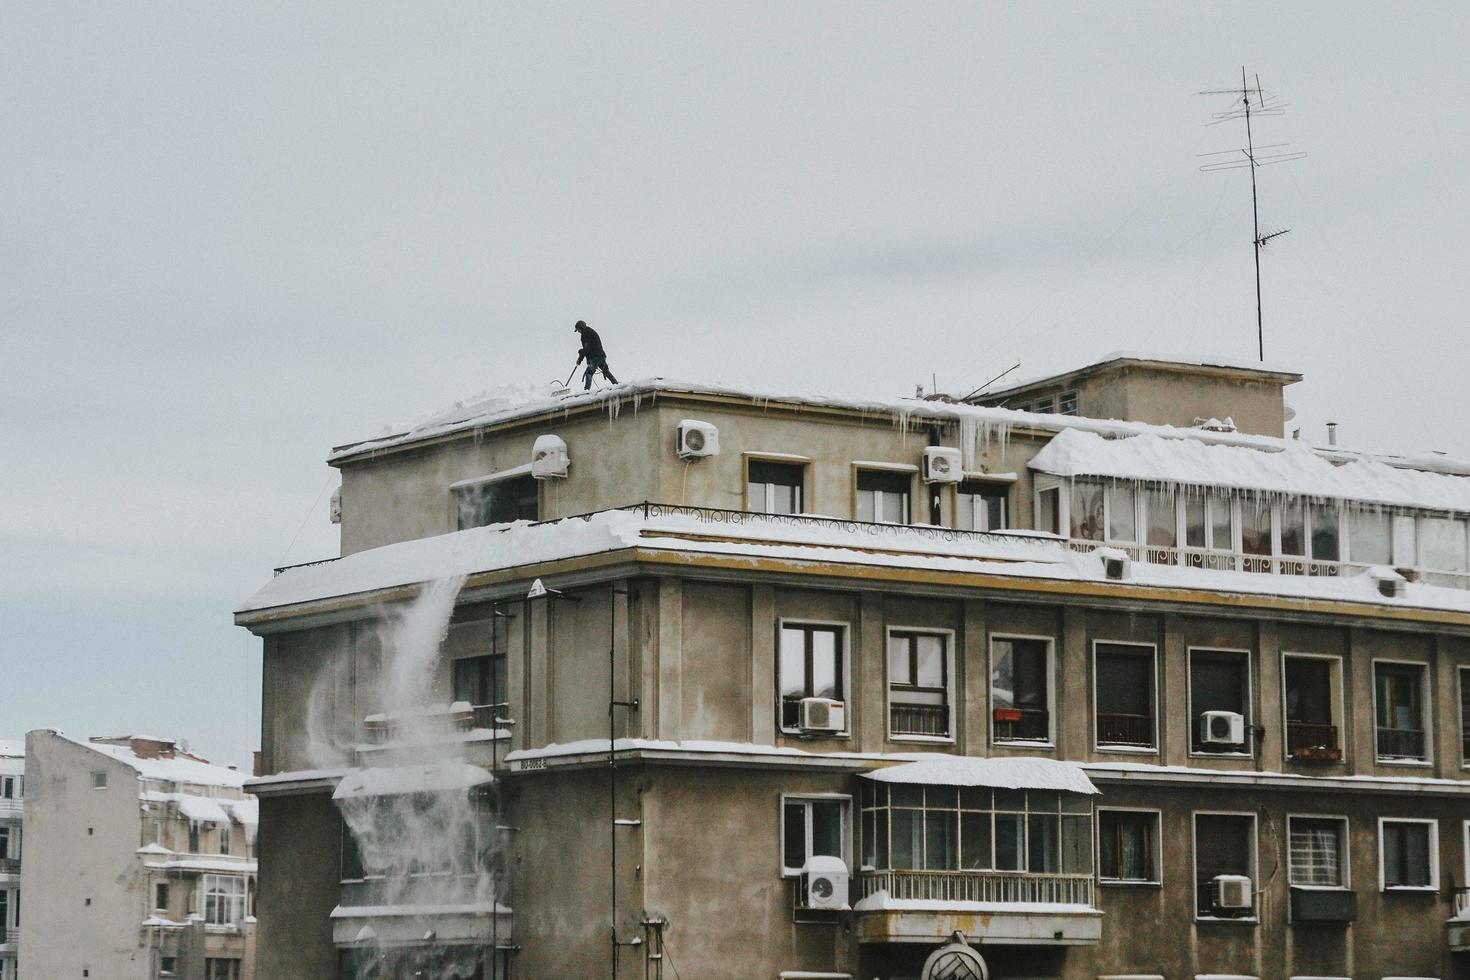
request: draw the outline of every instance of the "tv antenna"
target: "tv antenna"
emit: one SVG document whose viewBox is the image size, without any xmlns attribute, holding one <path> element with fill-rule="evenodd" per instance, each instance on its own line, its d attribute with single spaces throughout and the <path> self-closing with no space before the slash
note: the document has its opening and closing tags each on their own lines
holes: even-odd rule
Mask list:
<svg viewBox="0 0 1470 980">
<path fill-rule="evenodd" d="M 1230 108 L 1213 114 L 1211 125 L 1244 119 L 1247 139 L 1247 147 L 1204 154 L 1199 157 L 1222 157 L 1199 167 L 1204 173 L 1249 168 L 1251 177 L 1258 341 L 1258 356 L 1264 363 L 1264 350 L 1260 263 L 1261 251 L 1267 243 L 1289 232 L 1286 228 L 1276 229 L 1263 234 L 1260 227 L 1256 170 L 1263 166 L 1305 158 L 1306 152 L 1287 150 L 1287 143 L 1253 145 L 1252 117 L 1284 115 L 1287 104 L 1280 101 L 1280 97 L 1263 89 L 1256 74 L 1252 85 L 1243 66 L 1240 88 L 1209 90 L 1197 93 L 1201 95 L 1230 95 L 1236 97 Z"/>
</svg>

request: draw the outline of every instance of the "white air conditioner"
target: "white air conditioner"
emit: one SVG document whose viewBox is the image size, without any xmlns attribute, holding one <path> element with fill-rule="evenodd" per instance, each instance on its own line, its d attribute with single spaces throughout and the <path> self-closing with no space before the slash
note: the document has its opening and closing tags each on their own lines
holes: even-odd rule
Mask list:
<svg viewBox="0 0 1470 980">
<path fill-rule="evenodd" d="M 1212 903 L 1215 908 L 1221 910 L 1247 910 L 1252 908 L 1252 883 L 1249 877 L 1238 875 L 1215 875 L 1212 880 L 1213 892 Z"/>
<path fill-rule="evenodd" d="M 849 870 L 841 859 L 831 856 L 813 856 L 808 858 L 802 869 L 804 899 L 803 906 L 810 909 L 823 909 L 848 910 Z"/>
<path fill-rule="evenodd" d="M 719 454 L 719 440 L 717 427 L 712 424 L 695 420 L 685 419 L 679 423 L 677 433 L 677 455 L 685 459 L 694 459 L 714 456 Z"/>
<path fill-rule="evenodd" d="M 1201 716 L 1199 726 L 1199 741 L 1207 745 L 1242 745 L 1245 741 L 1245 725 L 1243 716 L 1237 712 L 1225 711 L 1206 711 Z"/>
<path fill-rule="evenodd" d="M 922 478 L 925 483 L 959 483 L 963 475 L 960 450 L 950 447 L 931 446 L 925 448 L 922 456 L 921 471 Z"/>
<path fill-rule="evenodd" d="M 537 437 L 533 445 L 531 471 L 534 478 L 540 480 L 556 478 L 564 478 L 568 476 L 570 462 L 567 445 L 559 436 L 547 434 Z"/>
<path fill-rule="evenodd" d="M 1131 578 L 1132 570 L 1132 558 L 1128 553 L 1118 548 L 1105 547 L 1095 549 L 1092 553 L 1098 556 L 1101 561 L 1105 578 L 1115 581 L 1123 581 Z"/>
<path fill-rule="evenodd" d="M 839 732 L 845 730 L 845 702 L 819 697 L 807 697 L 799 701 L 799 728 L 804 731 L 820 731 Z"/>
</svg>

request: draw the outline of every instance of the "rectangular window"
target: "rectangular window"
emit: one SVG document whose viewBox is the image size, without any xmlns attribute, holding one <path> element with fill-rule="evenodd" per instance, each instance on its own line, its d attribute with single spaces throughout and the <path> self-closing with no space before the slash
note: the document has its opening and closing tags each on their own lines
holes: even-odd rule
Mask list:
<svg viewBox="0 0 1470 980">
<path fill-rule="evenodd" d="M 1036 492 L 1036 502 L 1035 529 L 1041 531 L 1053 534 L 1062 534 L 1060 519 L 1060 487 L 1049 487 Z"/>
<path fill-rule="evenodd" d="M 1351 506 L 1348 511 L 1348 544 L 1350 557 L 1354 563 L 1368 565 L 1391 565 L 1393 560 L 1390 514 L 1385 510 Z"/>
<path fill-rule="evenodd" d="M 470 484 L 453 488 L 458 530 L 521 520 L 534 521 L 539 520 L 539 483 L 530 474 Z"/>
<path fill-rule="evenodd" d="M 1104 537 L 1105 524 L 1104 485 L 1098 482 L 1074 480 L 1071 487 L 1070 536 L 1075 539 L 1101 541 Z"/>
<path fill-rule="evenodd" d="M 13 776 L 0 777 L 0 798 L 7 799 L 17 799 L 21 798 L 21 777 Z"/>
<path fill-rule="evenodd" d="M 1286 655 L 1283 660 L 1284 702 L 1288 757 L 1300 761 L 1334 762 L 1341 759 L 1337 689 L 1337 672 L 1340 668 L 1340 660 L 1332 658 Z"/>
<path fill-rule="evenodd" d="M 1143 492 L 1146 526 L 1146 544 L 1152 548 L 1173 549 L 1177 544 L 1177 525 L 1178 519 L 1175 494 L 1171 488 L 1150 488 Z M 1161 563 L 1172 563 L 1173 556 L 1167 553 L 1149 560 Z"/>
<path fill-rule="evenodd" d="M 1379 822 L 1380 874 L 1381 890 L 1398 889 L 1434 890 L 1438 889 L 1437 822 L 1432 820 L 1396 819 L 1381 818 Z"/>
<path fill-rule="evenodd" d="M 1026 743 L 1049 744 L 1051 739 L 1049 678 L 1050 672 L 1051 642 L 1045 639 L 996 637 L 991 641 L 991 672 L 992 740 L 997 743 Z"/>
<path fill-rule="evenodd" d="M 1241 551 L 1248 556 L 1269 556 L 1273 554 L 1272 535 L 1271 505 L 1267 499 L 1259 497 L 1243 497 L 1240 502 L 1241 516 Z M 1258 563 L 1247 562 L 1246 571 L 1262 571 L 1269 568 L 1269 562 L 1264 567 Z"/>
<path fill-rule="evenodd" d="M 858 521 L 908 524 L 912 522 L 911 490 L 913 477 L 908 473 L 879 470 L 858 470 L 856 478 L 857 486 L 857 517 Z"/>
<path fill-rule="evenodd" d="M 992 790 L 988 788 L 888 783 L 863 781 L 864 865 L 871 868 L 948 871 L 996 870 L 1050 875 L 1089 876 L 1092 858 L 1092 803 L 1088 796 L 1050 791 Z M 1035 892 L 1037 901 L 1063 901 L 1060 890 L 1054 898 L 1045 889 L 1063 887 L 1048 881 Z"/>
<path fill-rule="evenodd" d="M 0 860 L 9 860 L 18 857 L 18 854 L 12 854 L 11 839 L 11 826 L 0 826 Z"/>
<path fill-rule="evenodd" d="M 1427 672 L 1425 665 L 1387 662 L 1374 662 L 1377 757 L 1381 760 L 1401 760 L 1426 761 L 1428 757 L 1424 707 L 1426 700 L 1424 688 Z"/>
<path fill-rule="evenodd" d="M 1154 706 L 1155 702 L 1154 650 L 1152 646 L 1109 643 L 1096 643 L 1095 655 L 1096 745 L 1110 747 L 1155 748 Z"/>
<path fill-rule="evenodd" d="M 1470 668 L 1463 668 L 1458 669 L 1459 684 L 1461 751 L 1462 767 L 1470 765 Z M 1469 849 L 1466 855 L 1470 855 Z"/>
<path fill-rule="evenodd" d="M 1123 883 L 1161 883 L 1159 860 L 1160 822 L 1161 816 L 1158 811 L 1100 810 L 1098 814 L 1098 875 L 1100 880 Z"/>
<path fill-rule="evenodd" d="M 805 798 L 787 796 L 783 800 L 782 845 L 782 874 L 788 876 L 799 875 L 809 858 L 815 856 L 829 856 L 841 859 L 851 869 L 848 826 L 850 802 L 847 798 Z"/>
<path fill-rule="evenodd" d="M 1194 817 L 1194 852 L 1197 889 L 1197 917 L 1202 918 L 1249 918 L 1255 915 L 1256 860 L 1255 853 L 1255 816 L 1249 815 L 1196 813 Z M 1236 878 L 1250 879 L 1244 895 L 1240 895 L 1230 880 Z"/>
<path fill-rule="evenodd" d="M 200 824 L 196 821 L 190 820 L 188 824 L 188 840 L 189 852 L 197 854 L 201 852 L 201 848 L 200 835 L 201 831 Z"/>
<path fill-rule="evenodd" d="M 979 481 L 962 481 L 957 490 L 955 519 L 957 528 L 968 530 L 1002 530 L 1009 527 L 1008 514 L 1008 500 L 1010 489 L 1008 484 Z"/>
<path fill-rule="evenodd" d="M 782 704 L 782 726 L 788 729 L 797 729 L 800 724 L 800 703 L 803 698 L 816 697 L 845 701 L 843 627 L 838 626 L 783 623 L 780 630 L 779 656 L 780 660 L 779 679 Z"/>
<path fill-rule="evenodd" d="M 340 840 L 341 868 L 342 880 L 359 880 L 365 878 L 367 874 L 362 849 L 355 835 L 345 820 L 341 823 Z"/>
<path fill-rule="evenodd" d="M 1302 556 L 1306 554 L 1305 507 L 1301 498 L 1283 498 L 1279 508 L 1280 532 L 1280 553 L 1285 556 Z"/>
<path fill-rule="evenodd" d="M 154 888 L 154 909 L 161 911 L 166 911 L 169 907 L 169 885 L 165 882 L 157 882 Z"/>
<path fill-rule="evenodd" d="M 231 828 L 227 825 L 220 825 L 218 833 L 218 845 L 219 853 L 223 855 L 230 855 L 232 844 L 232 837 Z"/>
<path fill-rule="evenodd" d="M 1314 560 L 1335 562 L 1340 560 L 1341 555 L 1339 537 L 1340 510 L 1336 505 L 1316 503 L 1309 506 L 1309 515 L 1311 526 L 1311 556 Z"/>
<path fill-rule="evenodd" d="M 205 980 L 240 980 L 240 966 L 242 962 L 238 959 L 216 958 L 208 958 L 206 961 Z"/>
<path fill-rule="evenodd" d="M 895 631 L 889 633 L 888 648 L 890 734 L 949 737 L 951 733 L 949 693 L 951 668 L 947 634 Z"/>
<path fill-rule="evenodd" d="M 1138 541 L 1138 528 L 1136 508 L 1136 491 L 1131 485 L 1121 484 L 1112 484 L 1107 487 L 1108 517 L 1108 541 L 1130 543 Z"/>
<path fill-rule="evenodd" d="M 160 976 L 173 976 L 176 970 L 177 960 L 176 956 L 160 956 Z"/>
<path fill-rule="evenodd" d="M 1347 822 L 1345 818 L 1292 817 L 1288 817 L 1289 833 L 1289 883 L 1294 886 L 1325 887 L 1345 887 L 1347 882 Z"/>
<path fill-rule="evenodd" d="M 1392 564 L 1397 567 L 1413 567 L 1418 565 L 1417 548 L 1416 519 L 1411 515 L 1396 515 L 1391 517 L 1391 529 L 1393 560 Z"/>
<path fill-rule="evenodd" d="M 1030 410 L 1035 413 L 1050 414 L 1054 412 L 1054 402 L 1052 396 L 1046 396 L 1038 399 L 1032 406 Z"/>
<path fill-rule="evenodd" d="M 507 702 L 506 677 L 506 654 L 490 654 L 453 660 L 453 701 L 466 702 L 474 707 L 503 706 Z M 477 719 L 477 725 L 483 719 Z"/>
<path fill-rule="evenodd" d="M 1419 519 L 1419 542 L 1420 566 L 1426 570 L 1460 572 L 1467 571 L 1467 544 L 1466 521 L 1436 517 L 1424 517 Z"/>
<path fill-rule="evenodd" d="M 799 463 L 779 462 L 750 458 L 747 463 L 747 508 L 750 512 L 780 514 L 795 514 L 804 512 L 804 480 L 805 466 Z"/>
<path fill-rule="evenodd" d="M 1251 753 L 1253 746 L 1248 729 L 1250 722 L 1250 656 L 1244 651 L 1190 649 L 1189 654 L 1190 682 L 1191 751 L 1199 753 Z M 1229 719 L 1218 716 L 1219 711 L 1242 716 L 1240 731 L 1234 731 Z"/>
<path fill-rule="evenodd" d="M 237 925 L 244 919 L 245 911 L 246 879 L 236 875 L 203 875 L 201 879 L 204 898 L 204 914 L 206 923 L 220 925 Z"/>
<path fill-rule="evenodd" d="M 1060 393 L 1058 404 L 1058 412 L 1063 415 L 1074 416 L 1078 415 L 1078 393 L 1075 389 Z"/>
<path fill-rule="evenodd" d="M 104 771 L 95 771 L 91 773 L 92 787 L 95 789 L 105 789 L 108 784 L 108 774 Z"/>
</svg>

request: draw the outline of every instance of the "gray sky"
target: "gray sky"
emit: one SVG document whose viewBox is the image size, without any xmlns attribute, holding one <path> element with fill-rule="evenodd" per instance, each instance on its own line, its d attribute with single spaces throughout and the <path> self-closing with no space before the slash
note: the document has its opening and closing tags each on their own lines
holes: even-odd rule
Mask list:
<svg viewBox="0 0 1470 980">
<path fill-rule="evenodd" d="M 335 554 L 326 451 L 490 386 L 564 378 L 576 353 L 570 322 L 584 317 L 602 332 L 620 376 L 658 375 L 905 394 L 936 372 L 941 388 L 970 388 L 1018 360 L 1028 375 L 1122 348 L 1254 356 L 1248 174 L 1201 175 L 1197 154 L 1239 145 L 1238 125 L 1203 126 L 1227 102 L 1190 93 L 1232 84 L 1244 63 L 1292 105 L 1285 118 L 1262 120 L 1259 139 L 1309 151 L 1308 159 L 1261 171 L 1263 226 L 1293 229 L 1271 247 L 1264 270 L 1268 359 L 1308 374 L 1288 395 L 1308 439 L 1334 418 L 1351 446 L 1470 454 L 1462 320 L 1470 306 L 1468 4 L 867 4 L 709 4 L 5 4 L 0 13 L 0 656 L 0 736 L 45 726 L 79 735 L 136 731 L 183 735 L 216 759 L 246 765 L 258 739 L 259 644 L 231 623 L 231 610 L 280 564 Z"/>
</svg>

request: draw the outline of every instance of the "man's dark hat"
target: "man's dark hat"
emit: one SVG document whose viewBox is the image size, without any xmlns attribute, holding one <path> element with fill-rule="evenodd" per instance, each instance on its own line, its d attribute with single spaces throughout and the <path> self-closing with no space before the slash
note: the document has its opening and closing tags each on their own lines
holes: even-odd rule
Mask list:
<svg viewBox="0 0 1470 980">
<path fill-rule="evenodd" d="M 582 330 L 587 328 L 587 324 L 584 321 L 578 320 L 574 326 L 574 330 Z"/>
</svg>

